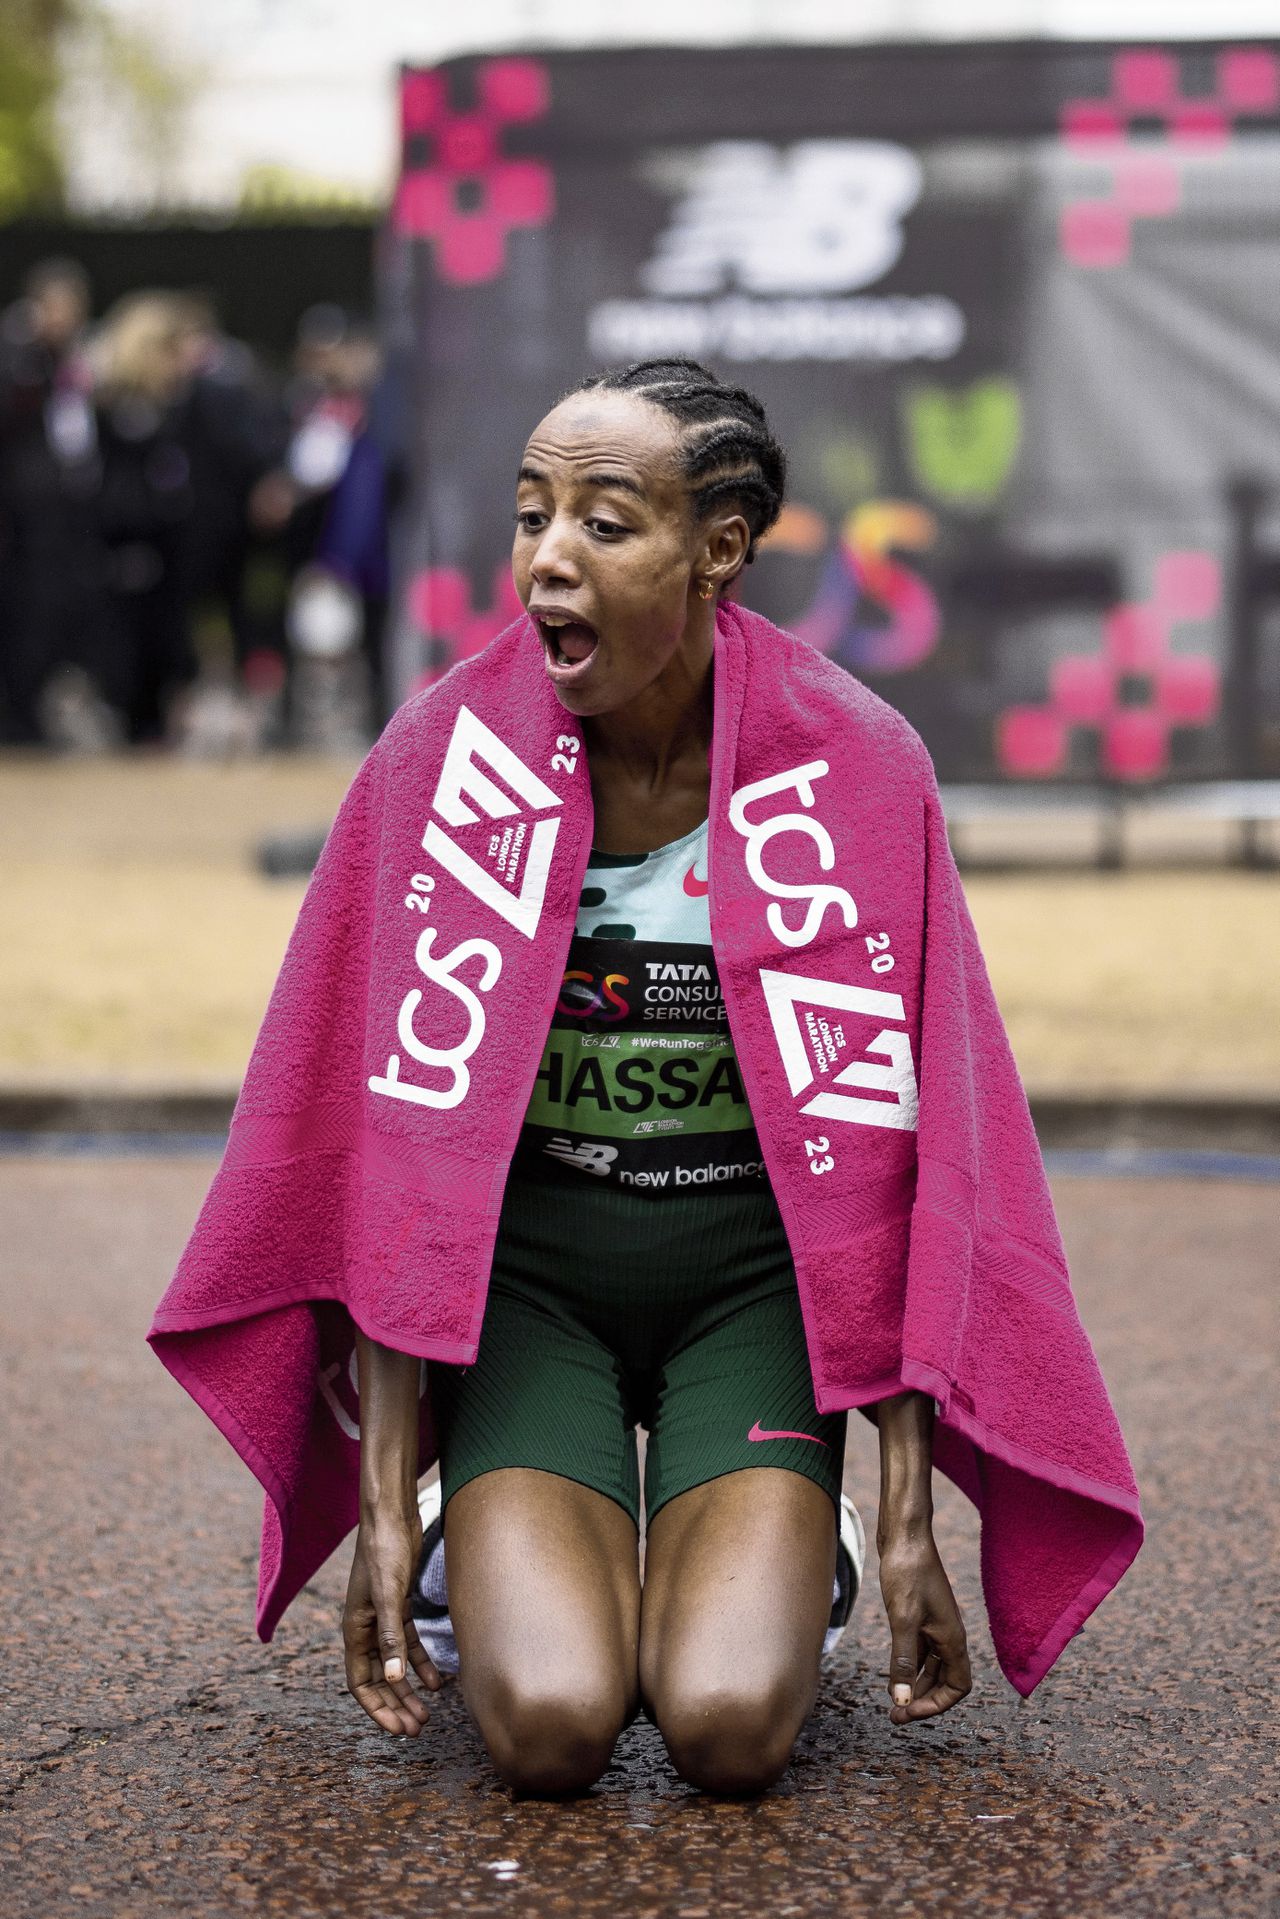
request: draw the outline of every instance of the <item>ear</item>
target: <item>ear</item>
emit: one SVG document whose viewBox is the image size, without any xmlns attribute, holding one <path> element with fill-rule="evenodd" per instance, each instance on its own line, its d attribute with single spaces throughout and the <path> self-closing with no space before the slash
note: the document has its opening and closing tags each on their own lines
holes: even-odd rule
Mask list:
<svg viewBox="0 0 1280 1919">
<path fill-rule="evenodd" d="M 712 516 L 703 530 L 695 571 L 699 578 L 710 579 L 720 594 L 733 580 L 744 566 L 751 539 L 750 529 L 741 512 L 726 511 Z"/>
</svg>

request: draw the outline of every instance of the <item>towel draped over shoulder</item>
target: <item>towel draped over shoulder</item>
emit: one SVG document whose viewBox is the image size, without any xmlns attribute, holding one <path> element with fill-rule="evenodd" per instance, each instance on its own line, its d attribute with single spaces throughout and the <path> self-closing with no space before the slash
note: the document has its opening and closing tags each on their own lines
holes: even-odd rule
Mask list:
<svg viewBox="0 0 1280 1919">
<path fill-rule="evenodd" d="M 738 1062 L 795 1263 L 818 1410 L 862 1407 L 907 1388 L 936 1399 L 935 1459 L 982 1513 L 982 1582 L 998 1660 L 1015 1688 L 1028 1694 L 1134 1558 L 1143 1537 L 1138 1496 L 1118 1425 L 1076 1308 L 1033 1126 L 952 858 L 928 753 L 904 719 L 840 668 L 760 616 L 728 604 L 717 611 L 708 860 L 712 942 Z M 221 1429 L 265 1488 L 257 1625 L 262 1637 L 358 1519 L 359 1426 L 353 1330 L 423 1359 L 419 1472 L 434 1461 L 429 1362 L 469 1363 L 476 1354 L 505 1180 L 560 986 L 592 836 L 592 802 L 583 729 L 554 696 L 535 629 L 523 617 L 397 713 L 352 782 L 309 887 L 248 1067 L 222 1163 L 148 1336 L 158 1356 Z"/>
</svg>

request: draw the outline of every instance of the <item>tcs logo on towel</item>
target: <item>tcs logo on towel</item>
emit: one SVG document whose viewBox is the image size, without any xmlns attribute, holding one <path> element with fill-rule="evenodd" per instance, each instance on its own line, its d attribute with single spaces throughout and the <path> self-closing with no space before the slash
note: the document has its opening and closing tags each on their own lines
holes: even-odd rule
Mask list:
<svg viewBox="0 0 1280 1919">
<path fill-rule="evenodd" d="M 908 1131 L 917 1126 L 918 1089 L 903 1001 L 896 993 L 761 967 L 759 978 L 792 1096 L 803 1094 L 840 1054 L 829 1021 L 815 1017 L 814 1008 L 863 1016 L 877 1025 L 862 1052 L 830 1077 L 830 1089 L 815 1093 L 800 1109 L 815 1118 Z M 828 910 L 837 911 L 850 931 L 858 925 L 857 903 L 844 887 L 819 881 L 792 884 L 773 877 L 765 862 L 765 850 L 776 837 L 797 832 L 813 842 L 819 872 L 830 872 L 836 863 L 835 846 L 827 829 L 813 815 L 815 782 L 829 772 L 828 762 L 817 759 L 741 787 L 731 796 L 730 823 L 746 841 L 745 864 L 755 886 L 772 897 L 764 915 L 774 936 L 783 945 L 801 949 L 814 939 Z M 784 811 L 755 819 L 748 812 L 760 802 L 790 790 L 807 811 Z M 805 901 L 801 923 L 792 927 L 784 916 L 783 900 Z M 888 939 L 878 934 L 865 942 L 878 952 Z M 813 1170 L 827 1170 L 831 1162 L 810 1157 Z M 876 970 L 893 962 L 872 960 Z M 802 1023 L 798 1007 L 809 1008 Z M 834 1029 L 843 1041 L 843 1024 Z"/>
<path fill-rule="evenodd" d="M 426 1043 L 413 1024 L 424 994 L 416 985 L 404 995 L 397 1016 L 397 1035 L 403 1051 L 390 1052 L 385 1071 L 368 1079 L 370 1091 L 422 1106 L 450 1109 L 464 1101 L 470 1086 L 469 1061 L 485 1035 L 485 1005 L 480 995 L 490 992 L 501 974 L 502 958 L 498 945 L 482 937 L 468 938 L 441 955 L 433 951 L 438 929 L 429 925 L 418 936 L 413 957 L 423 979 L 457 999 L 467 1014 L 467 1027 L 461 1039 L 446 1048 Z M 478 823 L 477 806 L 491 821 L 504 819 L 520 810 L 482 769 L 487 765 L 536 812 L 560 807 L 560 799 L 497 734 L 464 705 L 459 709 L 432 802 L 433 811 L 447 824 L 456 827 Z M 468 854 L 433 818 L 427 825 L 421 843 L 424 850 L 478 900 L 531 940 L 538 929 L 559 823 L 559 816 L 537 820 L 522 846 L 519 888 L 508 886 Z M 427 913 L 435 883 L 432 875 L 414 874 L 405 904 Z M 437 1088 L 410 1076 L 414 1063 L 446 1073 L 449 1083 Z M 461 968 L 470 961 L 480 963 L 473 983 L 458 976 Z M 579 744 L 574 738 L 567 766 L 572 772 Z M 554 764 L 565 764 L 565 754 L 557 754 Z"/>
<path fill-rule="evenodd" d="M 830 1083 L 804 1102 L 801 1111 L 816 1118 L 902 1130 L 916 1129 L 918 1090 L 902 998 L 893 992 L 761 967 L 759 977 L 790 1091 L 798 1097 L 821 1075 Z M 558 814 L 520 827 L 519 885 L 507 884 L 473 858 L 438 822 L 457 827 L 506 819 L 521 810 L 489 777 L 494 772 L 537 814 L 560 808 L 560 798 L 504 741 L 464 705 L 459 709 L 432 801 L 433 813 L 422 836 L 422 849 L 481 903 L 530 940 L 538 929 L 560 820 Z M 404 995 L 395 1020 L 400 1049 L 389 1053 L 385 1070 L 368 1079 L 370 1091 L 421 1106 L 449 1109 L 463 1102 L 470 1088 L 469 1061 L 485 1036 L 485 999 L 502 973 L 502 955 L 496 943 L 482 937 L 465 938 L 446 953 L 434 951 L 438 928 L 427 924 L 415 940 L 414 963 L 423 981 L 454 998 L 466 1013 L 466 1031 L 450 1047 L 427 1043 L 414 1025 L 425 991 L 415 983 Z M 813 842 L 818 872 L 829 873 L 837 860 L 831 835 L 814 813 L 814 783 L 830 771 L 827 761 L 815 760 L 742 786 L 730 798 L 729 821 L 746 842 L 744 863 L 755 886 L 770 897 L 764 918 L 778 943 L 798 950 L 813 941 L 828 911 L 837 911 L 850 931 L 859 924 L 856 903 L 846 889 L 830 881 L 783 881 L 770 872 L 765 853 L 774 838 L 796 832 Z M 832 1073 L 845 1048 L 844 1026 L 816 1016 L 814 1009 L 869 1018 L 877 1026 L 861 1053 Z M 414 874 L 405 904 L 427 915 L 436 881 L 431 874 Z M 790 791 L 806 810 L 752 816 L 761 802 Z M 784 902 L 803 902 L 802 918 L 793 926 L 784 915 Z M 446 1075 L 444 1086 L 425 1083 L 414 1065 Z M 573 739 L 571 757 L 556 756 L 573 771 L 579 744 Z M 872 969 L 891 966 L 893 960 L 878 951 Z M 888 943 L 885 935 L 868 938 L 869 951 Z M 459 975 L 472 962 L 479 970 L 469 979 Z"/>
</svg>

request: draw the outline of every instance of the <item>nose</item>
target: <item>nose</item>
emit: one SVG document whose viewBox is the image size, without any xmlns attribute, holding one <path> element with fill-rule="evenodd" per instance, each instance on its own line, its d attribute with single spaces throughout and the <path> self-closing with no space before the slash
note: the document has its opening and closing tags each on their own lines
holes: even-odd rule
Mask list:
<svg viewBox="0 0 1280 1919">
<path fill-rule="evenodd" d="M 572 585 L 578 583 L 580 577 L 572 529 L 557 515 L 550 520 L 537 541 L 530 563 L 531 575 L 538 586 L 544 588 L 556 584 Z"/>
</svg>

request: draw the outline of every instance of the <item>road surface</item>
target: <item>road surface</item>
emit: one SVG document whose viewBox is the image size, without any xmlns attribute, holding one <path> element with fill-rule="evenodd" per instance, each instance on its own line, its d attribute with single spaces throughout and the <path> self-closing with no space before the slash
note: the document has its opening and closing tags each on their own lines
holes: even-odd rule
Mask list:
<svg viewBox="0 0 1280 1919">
<path fill-rule="evenodd" d="M 233 1452 L 145 1349 L 142 1335 L 213 1170 L 208 1155 L 0 1158 L 4 1630 L 0 1797 L 0 1910 L 32 1919 L 98 1914 L 487 1914 L 780 1919 L 822 1913 L 1156 1919 L 1277 1911 L 1275 1336 L 1279 1186 L 1260 1182 L 1057 1176 L 1054 1188 L 1082 1307 L 1129 1439 L 1151 1527 L 1138 1564 L 1031 1700 L 1021 1705 L 995 1669 L 976 1587 L 976 1525 L 959 1494 L 941 1493 L 939 1534 L 973 1633 L 977 1684 L 969 1701 L 931 1729 L 892 1729 L 885 1716 L 886 1636 L 873 1575 L 786 1777 L 757 1803 L 712 1803 L 679 1783 L 648 1725 L 631 1728 L 603 1785 L 572 1805 L 514 1801 L 489 1768 L 455 1686 L 442 1696 L 421 1742 L 392 1742 L 344 1694 L 337 1623 L 347 1559 L 337 1554 L 264 1648 L 252 1633 L 260 1495 Z M 874 1531 L 874 1466 L 870 1432 L 852 1421 L 848 1481 Z"/>
</svg>

